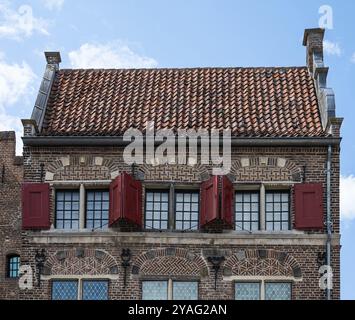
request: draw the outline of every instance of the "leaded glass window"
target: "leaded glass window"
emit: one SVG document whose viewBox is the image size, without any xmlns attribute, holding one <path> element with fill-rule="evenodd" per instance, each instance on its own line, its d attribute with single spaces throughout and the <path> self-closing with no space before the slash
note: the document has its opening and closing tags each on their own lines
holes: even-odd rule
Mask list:
<svg viewBox="0 0 355 320">
<path fill-rule="evenodd" d="M 61 229 L 79 229 L 79 191 L 61 190 L 56 192 L 56 228 Z"/>
<path fill-rule="evenodd" d="M 253 231 L 259 229 L 259 192 L 236 192 L 235 203 L 236 225 L 236 230 L 242 230 Z"/>
<path fill-rule="evenodd" d="M 169 191 L 147 191 L 146 194 L 145 222 L 145 229 L 152 229 L 163 230 L 168 229 L 168 223 L 169 219 L 168 215 L 169 209 Z"/>
<path fill-rule="evenodd" d="M 266 213 L 266 230 L 280 231 L 281 230 L 289 230 L 290 226 L 289 219 L 289 192 L 266 192 L 266 201 L 265 205 Z"/>
<path fill-rule="evenodd" d="M 235 299 L 238 300 L 259 300 L 260 298 L 260 283 L 258 282 L 239 282 L 235 283 Z"/>
<path fill-rule="evenodd" d="M 168 298 L 168 281 L 143 281 L 142 284 L 142 299 L 145 300 L 167 300 Z"/>
<path fill-rule="evenodd" d="M 82 300 L 107 300 L 108 298 L 108 281 L 104 280 L 83 280 L 82 287 Z"/>
<path fill-rule="evenodd" d="M 173 300 L 197 300 L 198 298 L 198 282 L 194 281 L 174 281 L 173 284 Z"/>
<path fill-rule="evenodd" d="M 104 229 L 108 227 L 109 211 L 109 190 L 88 190 L 86 193 L 86 228 L 95 229 Z"/>
<path fill-rule="evenodd" d="M 78 298 L 78 281 L 76 280 L 60 280 L 56 281 L 52 281 L 52 300 L 77 300 Z"/>
<path fill-rule="evenodd" d="M 187 192 L 177 191 L 175 194 L 175 230 L 197 230 L 199 222 L 199 192 Z"/>
<path fill-rule="evenodd" d="M 280 283 L 266 282 L 265 285 L 265 300 L 291 300 L 291 283 Z"/>
<path fill-rule="evenodd" d="M 16 278 L 19 276 L 20 258 L 18 255 L 9 255 L 7 259 L 7 276 L 10 278 Z"/>
</svg>

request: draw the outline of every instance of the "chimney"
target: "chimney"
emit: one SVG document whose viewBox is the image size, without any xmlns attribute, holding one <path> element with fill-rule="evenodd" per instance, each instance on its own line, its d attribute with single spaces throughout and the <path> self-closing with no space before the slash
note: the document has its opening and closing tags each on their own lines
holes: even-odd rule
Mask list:
<svg viewBox="0 0 355 320">
<path fill-rule="evenodd" d="M 314 74 L 316 67 L 324 67 L 323 45 L 323 41 L 325 30 L 320 28 L 314 28 L 312 29 L 306 29 L 304 33 L 303 44 L 307 49 L 306 55 L 307 61 L 307 65 L 311 73 Z"/>
<path fill-rule="evenodd" d="M 327 77 L 329 68 L 325 66 L 324 61 L 323 41 L 325 32 L 325 30 L 321 28 L 313 28 L 311 29 L 306 29 L 304 33 L 303 44 L 306 48 L 306 60 L 309 71 L 313 78 L 315 83 L 317 94 L 322 123 L 324 130 L 335 136 L 340 133 L 341 119 L 336 118 L 335 96 L 333 90 L 327 87 Z"/>
<path fill-rule="evenodd" d="M 45 52 L 46 62 L 47 60 L 47 65 L 54 65 L 58 71 L 59 68 L 59 64 L 61 63 L 61 57 L 60 52 Z"/>
</svg>

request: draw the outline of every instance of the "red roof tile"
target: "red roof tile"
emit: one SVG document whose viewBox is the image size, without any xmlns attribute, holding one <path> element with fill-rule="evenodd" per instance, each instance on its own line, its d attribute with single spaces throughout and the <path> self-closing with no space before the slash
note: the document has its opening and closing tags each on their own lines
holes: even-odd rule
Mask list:
<svg viewBox="0 0 355 320">
<path fill-rule="evenodd" d="M 154 121 L 156 128 L 186 129 L 191 128 L 217 129 L 230 128 L 233 136 L 244 137 L 277 137 L 314 136 L 324 135 L 322 128 L 316 93 L 313 80 L 306 67 L 292 67 L 288 68 L 207 68 L 185 69 L 143 69 L 121 70 L 61 70 L 57 72 L 48 103 L 41 135 L 71 135 L 82 136 L 90 135 L 106 136 L 121 135 L 131 126 L 145 131 L 147 121 Z"/>
</svg>

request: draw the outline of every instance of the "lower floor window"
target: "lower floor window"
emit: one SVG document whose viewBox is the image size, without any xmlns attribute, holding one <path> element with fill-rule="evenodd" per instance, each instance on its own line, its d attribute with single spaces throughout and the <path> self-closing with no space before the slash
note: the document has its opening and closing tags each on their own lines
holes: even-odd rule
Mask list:
<svg viewBox="0 0 355 320">
<path fill-rule="evenodd" d="M 177 281 L 169 279 L 164 281 L 142 281 L 142 299 L 145 300 L 198 300 L 198 281 Z"/>
<path fill-rule="evenodd" d="M 241 282 L 235 284 L 235 299 L 238 300 L 259 300 L 261 299 L 260 294 L 260 283 L 258 282 Z"/>
<path fill-rule="evenodd" d="M 265 283 L 265 300 L 291 300 L 291 284 L 289 283 L 273 283 L 269 282 L 271 283 Z"/>
<path fill-rule="evenodd" d="M 260 281 L 258 282 L 235 282 L 235 299 L 238 300 L 291 300 L 291 282 L 276 282 Z"/>
<path fill-rule="evenodd" d="M 56 280 L 52 281 L 52 300 L 108 300 L 108 280 L 83 280 L 79 279 L 77 280 Z"/>
</svg>

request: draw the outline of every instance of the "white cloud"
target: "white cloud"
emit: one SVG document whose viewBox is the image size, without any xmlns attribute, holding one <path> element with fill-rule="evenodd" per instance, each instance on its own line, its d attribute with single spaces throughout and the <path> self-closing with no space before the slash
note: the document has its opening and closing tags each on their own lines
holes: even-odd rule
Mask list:
<svg viewBox="0 0 355 320">
<path fill-rule="evenodd" d="M 4 131 L 15 130 L 17 138 L 17 153 L 21 155 L 22 143 L 20 138 L 22 135 L 22 125 L 19 117 L 12 114 L 9 112 L 20 99 L 22 104 L 26 105 L 26 99 L 34 92 L 33 83 L 36 77 L 29 65 L 25 62 L 18 64 L 11 64 L 6 62 L 4 54 L 0 52 L 0 131 Z"/>
<path fill-rule="evenodd" d="M 149 68 L 156 67 L 158 63 L 155 59 L 140 55 L 131 50 L 127 45 L 120 42 L 111 42 L 113 43 L 101 44 L 85 43 L 77 50 L 69 52 L 69 57 L 72 68 Z"/>
<path fill-rule="evenodd" d="M 355 64 L 355 52 L 354 52 L 351 58 L 351 62 Z"/>
<path fill-rule="evenodd" d="M 13 10 L 10 5 L 8 1 L 4 1 L 0 0 L 0 37 L 13 39 L 20 40 L 25 37 L 29 37 L 35 32 L 40 34 L 49 35 L 49 33 L 47 30 L 48 26 L 48 22 L 42 18 L 38 18 L 34 17 L 32 7 L 28 5 L 21 5 L 17 11 Z"/>
<path fill-rule="evenodd" d="M 340 181 L 340 208 L 341 216 L 342 220 L 346 220 L 355 219 L 355 204 L 354 200 L 355 194 L 355 176 L 351 175 L 349 176 L 341 176 Z"/>
<path fill-rule="evenodd" d="M 339 43 L 328 41 L 330 40 L 324 40 L 323 45 L 325 53 L 329 55 L 334 55 L 340 57 L 342 54 L 342 50 L 339 44 Z"/>
<path fill-rule="evenodd" d="M 64 3 L 64 0 L 42 0 L 42 2 L 47 9 L 52 10 L 60 10 L 62 7 Z"/>
</svg>

